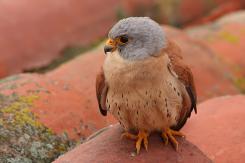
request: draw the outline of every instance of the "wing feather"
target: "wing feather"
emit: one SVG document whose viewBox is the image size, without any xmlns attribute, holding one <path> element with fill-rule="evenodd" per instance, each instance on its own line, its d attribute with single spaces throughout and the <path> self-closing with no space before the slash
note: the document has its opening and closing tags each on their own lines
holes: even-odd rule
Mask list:
<svg viewBox="0 0 245 163">
<path fill-rule="evenodd" d="M 171 70 L 175 73 L 177 77 L 184 85 L 188 95 L 188 97 L 183 96 L 183 107 L 181 111 L 179 120 L 176 126 L 172 126 L 172 128 L 176 130 L 180 130 L 183 127 L 187 120 L 191 115 L 191 113 L 194 109 L 195 113 L 197 113 L 196 105 L 197 101 L 196 89 L 195 88 L 193 76 L 191 70 L 183 61 L 183 59 L 181 55 L 181 51 L 180 49 L 174 42 L 168 41 L 168 45 L 166 49 L 164 50 L 168 55 L 170 59 L 170 63 L 169 67 L 171 67 Z"/>
<path fill-rule="evenodd" d="M 105 81 L 105 78 L 104 73 L 102 68 L 101 71 L 97 74 L 96 81 L 96 94 L 99 107 L 99 109 L 102 115 L 106 116 L 107 114 L 106 102 L 106 98 L 108 90 L 108 86 Z"/>
</svg>

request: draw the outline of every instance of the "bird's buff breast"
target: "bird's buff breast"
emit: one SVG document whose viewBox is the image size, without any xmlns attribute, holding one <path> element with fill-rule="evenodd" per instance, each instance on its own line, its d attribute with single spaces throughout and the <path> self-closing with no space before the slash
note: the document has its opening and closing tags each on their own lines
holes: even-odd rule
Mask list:
<svg viewBox="0 0 245 163">
<path fill-rule="evenodd" d="M 182 99 L 180 95 L 180 85 L 178 85 L 178 81 L 169 73 L 167 66 L 169 62 L 168 56 L 164 55 L 156 58 L 154 57 L 145 60 L 137 61 L 128 61 L 121 58 L 116 52 L 107 56 L 103 67 L 106 81 L 109 87 L 106 102 L 107 108 L 117 119 L 123 127 L 127 130 L 131 129 L 152 131 L 153 130 L 160 130 L 176 124 L 182 103 Z"/>
</svg>

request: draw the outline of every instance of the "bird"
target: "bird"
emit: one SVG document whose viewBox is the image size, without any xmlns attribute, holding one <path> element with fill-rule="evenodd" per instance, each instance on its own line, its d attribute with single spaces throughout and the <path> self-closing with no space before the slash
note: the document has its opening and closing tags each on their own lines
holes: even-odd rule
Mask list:
<svg viewBox="0 0 245 163">
<path fill-rule="evenodd" d="M 190 117 L 193 110 L 197 113 L 196 103 L 197 99 L 196 90 L 193 77 L 191 70 L 185 62 L 182 56 L 180 47 L 172 40 L 167 37 L 163 28 L 155 21 L 148 17 L 129 17 L 120 20 L 111 28 L 108 34 L 108 39 L 105 44 L 104 49 L 106 56 L 102 67 L 96 77 L 96 93 L 99 109 L 102 115 L 106 116 L 108 111 L 118 120 L 124 131 L 121 136 L 123 138 L 125 137 L 136 141 L 136 151 L 138 155 L 142 145 L 148 151 L 148 139 L 151 133 L 155 132 L 159 132 L 165 144 L 171 143 L 176 151 L 178 152 L 179 144 L 175 137 L 177 136 L 184 137 L 185 135 L 179 131 L 185 124 L 188 118 Z"/>
</svg>

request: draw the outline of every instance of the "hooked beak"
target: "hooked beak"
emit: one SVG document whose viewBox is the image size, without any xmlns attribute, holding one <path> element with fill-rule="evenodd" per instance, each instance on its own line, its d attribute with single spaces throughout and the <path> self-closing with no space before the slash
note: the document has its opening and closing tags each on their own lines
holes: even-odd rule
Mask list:
<svg viewBox="0 0 245 163">
<path fill-rule="evenodd" d="M 112 40 L 113 39 L 108 39 L 106 42 L 105 47 L 104 45 L 104 50 L 105 54 L 108 52 L 112 52 L 116 50 L 117 45 L 116 41 Z"/>
</svg>

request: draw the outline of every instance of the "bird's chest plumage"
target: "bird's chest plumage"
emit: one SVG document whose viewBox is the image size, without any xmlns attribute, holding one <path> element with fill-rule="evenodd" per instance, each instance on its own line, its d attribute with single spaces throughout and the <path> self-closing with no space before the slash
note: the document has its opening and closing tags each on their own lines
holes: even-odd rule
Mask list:
<svg viewBox="0 0 245 163">
<path fill-rule="evenodd" d="M 105 77 L 109 87 L 106 101 L 106 105 L 108 109 L 118 120 L 125 129 L 138 129 L 151 131 L 156 130 L 161 130 L 176 124 L 179 118 L 180 110 L 182 106 L 182 102 L 181 91 L 183 86 L 180 83 L 170 72 L 167 66 L 169 62 L 168 56 L 166 55 L 155 58 L 150 58 L 146 60 L 136 61 L 127 61 L 122 59 L 117 53 L 107 56 L 104 66 Z"/>
</svg>

